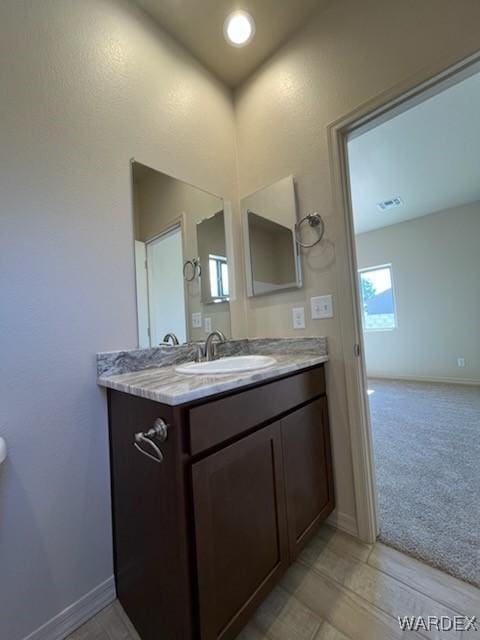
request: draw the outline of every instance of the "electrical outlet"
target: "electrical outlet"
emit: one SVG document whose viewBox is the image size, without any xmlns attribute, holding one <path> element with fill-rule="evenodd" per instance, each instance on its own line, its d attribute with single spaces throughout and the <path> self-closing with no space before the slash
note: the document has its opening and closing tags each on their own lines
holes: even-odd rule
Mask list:
<svg viewBox="0 0 480 640">
<path fill-rule="evenodd" d="M 458 357 L 457 360 L 457 366 L 461 368 L 464 368 L 465 366 L 465 358 L 461 357 Z"/>
<path fill-rule="evenodd" d="M 333 318 L 333 296 L 330 294 L 321 296 L 313 297 L 310 299 L 311 305 L 311 315 L 312 319 L 328 319 Z"/>
<path fill-rule="evenodd" d="M 192 328 L 201 328 L 202 326 L 202 313 L 200 312 L 195 312 L 197 313 L 192 313 Z"/>
<path fill-rule="evenodd" d="M 292 308 L 293 324 L 293 329 L 305 329 L 305 311 L 304 307 Z"/>
<path fill-rule="evenodd" d="M 205 317 L 204 320 L 204 329 L 206 334 L 210 334 L 212 331 L 212 318 L 210 317 Z"/>
</svg>

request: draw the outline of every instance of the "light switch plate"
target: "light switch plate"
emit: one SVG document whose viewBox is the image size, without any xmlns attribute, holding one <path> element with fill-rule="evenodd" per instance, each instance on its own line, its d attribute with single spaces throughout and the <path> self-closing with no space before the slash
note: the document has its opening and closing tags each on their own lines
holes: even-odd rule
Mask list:
<svg viewBox="0 0 480 640">
<path fill-rule="evenodd" d="M 192 328 L 201 328 L 202 326 L 202 313 L 200 312 L 195 312 L 197 313 L 192 313 Z"/>
<path fill-rule="evenodd" d="M 304 307 L 292 308 L 293 326 L 294 329 L 305 329 L 305 311 Z"/>
<path fill-rule="evenodd" d="M 205 317 L 204 320 L 204 329 L 206 334 L 208 334 L 212 332 L 212 318 L 210 317 Z"/>
<path fill-rule="evenodd" d="M 329 295 L 318 296 L 310 298 L 311 304 L 311 315 L 312 319 L 328 319 L 333 318 L 333 297 L 330 293 Z"/>
</svg>

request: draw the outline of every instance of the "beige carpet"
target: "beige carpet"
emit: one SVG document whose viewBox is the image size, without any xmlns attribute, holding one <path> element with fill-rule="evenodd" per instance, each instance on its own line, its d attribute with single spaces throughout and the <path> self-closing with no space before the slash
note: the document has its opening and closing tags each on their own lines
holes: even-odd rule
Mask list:
<svg viewBox="0 0 480 640">
<path fill-rule="evenodd" d="M 480 586 L 480 387 L 431 383 L 424 383 L 370 379 L 368 388 L 373 392 L 369 396 L 372 421 L 381 531 L 380 538 L 384 543 L 410 554 L 473 584 Z"/>
</svg>

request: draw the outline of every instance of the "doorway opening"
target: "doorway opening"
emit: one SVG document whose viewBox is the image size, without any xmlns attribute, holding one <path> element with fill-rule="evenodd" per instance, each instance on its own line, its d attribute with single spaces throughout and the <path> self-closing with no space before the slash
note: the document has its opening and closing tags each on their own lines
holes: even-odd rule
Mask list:
<svg viewBox="0 0 480 640">
<path fill-rule="evenodd" d="M 185 303 L 183 272 L 183 252 L 182 229 L 181 224 L 177 224 L 146 242 L 135 240 L 135 255 L 139 341 L 140 348 L 146 348 L 162 344 L 165 335 L 172 331 L 181 343 L 186 342 Z"/>
<path fill-rule="evenodd" d="M 480 511 L 480 339 L 480 123 L 480 68 L 472 65 L 454 76 L 360 126 L 345 137 L 352 227 L 351 235 L 359 327 L 364 361 L 363 392 L 369 411 L 377 501 L 379 540 L 473 584 L 480 585 L 480 533 L 477 522 Z"/>
</svg>

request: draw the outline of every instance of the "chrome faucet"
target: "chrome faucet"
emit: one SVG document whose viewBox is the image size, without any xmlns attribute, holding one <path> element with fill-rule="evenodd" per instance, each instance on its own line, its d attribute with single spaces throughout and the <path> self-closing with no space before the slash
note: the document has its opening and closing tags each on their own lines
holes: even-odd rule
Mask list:
<svg viewBox="0 0 480 640">
<path fill-rule="evenodd" d="M 173 346 L 179 345 L 179 341 L 175 334 L 173 333 L 168 333 L 164 336 L 163 341 L 163 343 L 168 343 L 169 340 L 171 340 Z"/>
<path fill-rule="evenodd" d="M 210 361 L 215 358 L 214 339 L 215 339 L 220 343 L 226 342 L 226 338 L 224 334 L 219 330 L 215 330 L 209 334 L 206 340 L 205 345 L 205 357 L 206 361 Z"/>
</svg>

